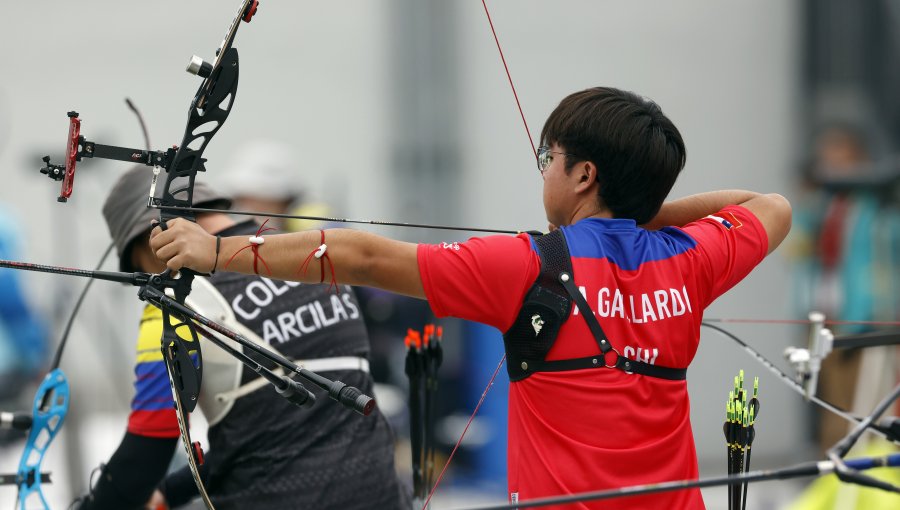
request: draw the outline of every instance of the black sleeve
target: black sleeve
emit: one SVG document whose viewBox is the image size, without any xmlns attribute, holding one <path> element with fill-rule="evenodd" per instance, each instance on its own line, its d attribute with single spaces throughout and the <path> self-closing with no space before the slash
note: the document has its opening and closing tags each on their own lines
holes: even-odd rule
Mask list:
<svg viewBox="0 0 900 510">
<path fill-rule="evenodd" d="M 166 473 L 177 443 L 178 438 L 154 438 L 127 433 L 118 448 L 104 467 L 98 480 L 90 495 L 83 500 L 78 510 L 121 510 L 142 509 Z"/>
<path fill-rule="evenodd" d="M 189 466 L 185 465 L 184 467 L 168 475 L 160 484 L 159 489 L 164 495 L 168 504 L 172 509 L 186 504 L 195 498 L 199 496 L 199 491 L 192 474 Z M 207 461 L 199 466 L 199 473 L 204 484 L 207 484 L 209 469 L 209 456 L 207 456 Z"/>
</svg>

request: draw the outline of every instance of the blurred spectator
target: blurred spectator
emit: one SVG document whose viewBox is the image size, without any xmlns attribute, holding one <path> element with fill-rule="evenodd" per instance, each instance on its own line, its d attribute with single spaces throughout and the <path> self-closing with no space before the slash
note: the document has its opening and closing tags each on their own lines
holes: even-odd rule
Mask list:
<svg viewBox="0 0 900 510">
<path fill-rule="evenodd" d="M 822 311 L 828 319 L 852 321 L 896 321 L 900 307 L 900 211 L 896 194 L 897 171 L 895 166 L 874 164 L 865 141 L 859 131 L 848 125 L 834 124 L 823 130 L 816 141 L 813 158 L 805 173 L 805 193 L 795 210 L 793 232 L 796 258 L 795 281 L 798 307 L 803 315 L 813 310 Z M 859 351 L 840 351 L 827 358 L 819 385 L 820 396 L 845 408 L 851 408 L 859 360 Z M 824 450 L 846 433 L 846 422 L 826 412 L 821 422 L 820 445 Z M 868 329 L 861 324 L 836 328 L 835 333 L 859 333 Z"/>
<path fill-rule="evenodd" d="M 893 160 L 877 164 L 862 133 L 851 125 L 833 124 L 822 130 L 814 145 L 812 159 L 803 174 L 803 196 L 794 209 L 794 225 L 792 231 L 795 258 L 794 281 L 798 315 L 804 316 L 814 310 L 823 312 L 829 320 L 856 321 L 897 321 L 900 317 L 900 205 L 897 198 L 898 166 Z M 881 386 L 894 387 L 898 375 L 897 348 L 881 348 L 894 355 L 885 356 L 868 349 L 836 350 L 824 360 L 818 385 L 818 396 L 842 408 L 866 414 L 883 395 Z M 792 509 L 873 507 L 861 506 L 864 499 L 841 500 L 837 495 L 840 484 L 827 478 L 818 482 Z M 844 420 L 826 411 L 818 410 L 818 437 L 820 450 L 824 452 L 849 432 L 850 425 Z M 865 332 L 873 327 L 857 324 L 832 327 L 836 335 Z M 885 362 L 864 361 L 867 352 Z"/>
<path fill-rule="evenodd" d="M 332 212 L 327 204 L 310 200 L 297 166 L 299 155 L 288 145 L 279 141 L 259 139 L 245 144 L 238 148 L 232 161 L 226 172 L 221 185 L 222 190 L 234 198 L 234 210 L 305 216 L 328 217 Z M 261 224 L 268 219 L 268 226 L 272 226 L 282 232 L 334 227 L 343 225 L 331 225 L 320 221 L 276 218 L 271 218 L 261 215 L 254 218 Z"/>
<path fill-rule="evenodd" d="M 270 140 L 256 140 L 239 147 L 226 173 L 221 186 L 222 190 L 234 198 L 234 209 L 238 210 L 280 214 L 287 214 L 303 199 L 304 191 L 300 174 L 296 167 L 300 156 L 284 143 Z M 286 221 L 278 218 L 269 218 L 269 224 L 283 231 Z M 260 215 L 257 220 L 261 225 L 267 218 Z"/>
</svg>

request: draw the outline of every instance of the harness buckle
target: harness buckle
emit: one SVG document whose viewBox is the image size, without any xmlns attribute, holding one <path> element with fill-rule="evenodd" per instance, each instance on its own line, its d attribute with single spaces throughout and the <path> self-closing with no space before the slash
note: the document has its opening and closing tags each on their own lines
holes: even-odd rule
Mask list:
<svg viewBox="0 0 900 510">
<path fill-rule="evenodd" d="M 605 368 L 615 368 L 621 355 L 616 349 L 615 347 L 611 347 L 610 349 L 602 353 L 603 361 Z M 615 356 L 614 360 L 613 358 L 613 363 L 609 363 L 607 356 L 611 354 L 612 352 Z"/>
</svg>

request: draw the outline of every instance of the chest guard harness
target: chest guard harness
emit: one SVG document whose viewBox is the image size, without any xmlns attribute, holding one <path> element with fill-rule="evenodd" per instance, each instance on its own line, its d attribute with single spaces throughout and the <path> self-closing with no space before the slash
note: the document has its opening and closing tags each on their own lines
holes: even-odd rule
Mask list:
<svg viewBox="0 0 900 510">
<path fill-rule="evenodd" d="M 625 357 L 610 342 L 584 297 L 574 284 L 572 263 L 565 238 L 560 229 L 548 234 L 533 237 L 541 259 L 541 270 L 535 282 L 527 293 L 519 313 L 512 326 L 504 335 L 504 342 L 507 355 L 507 370 L 511 381 L 519 381 L 536 372 L 548 372 L 567 371 L 594 368 L 614 368 L 627 372 L 671 380 L 686 380 L 686 368 L 672 368 L 654 365 Z M 572 300 L 586 322 L 599 348 L 598 355 L 579 358 L 549 361 L 545 359 L 556 339 L 563 323 L 569 318 Z"/>
</svg>

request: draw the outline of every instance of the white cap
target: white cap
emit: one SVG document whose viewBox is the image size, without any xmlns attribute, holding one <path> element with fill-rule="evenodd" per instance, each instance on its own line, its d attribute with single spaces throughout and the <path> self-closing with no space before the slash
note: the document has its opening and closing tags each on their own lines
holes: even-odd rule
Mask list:
<svg viewBox="0 0 900 510">
<path fill-rule="evenodd" d="M 237 149 L 221 182 L 221 189 L 234 197 L 247 196 L 270 200 L 296 200 L 304 190 L 298 169 L 295 167 L 300 157 L 287 144 L 271 140 L 257 140 L 246 143 Z"/>
</svg>

